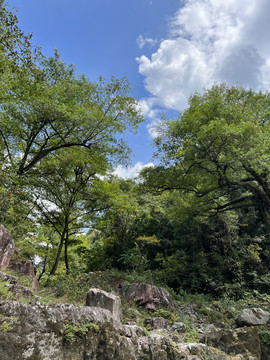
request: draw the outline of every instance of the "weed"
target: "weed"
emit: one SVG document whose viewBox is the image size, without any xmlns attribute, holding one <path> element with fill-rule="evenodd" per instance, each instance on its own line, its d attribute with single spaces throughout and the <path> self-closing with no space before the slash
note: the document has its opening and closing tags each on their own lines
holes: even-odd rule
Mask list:
<svg viewBox="0 0 270 360">
<path fill-rule="evenodd" d="M 262 339 L 265 344 L 265 345 L 270 346 L 270 331 L 264 330 L 266 331 L 261 331 L 260 334 Z"/>
<path fill-rule="evenodd" d="M 187 327 L 187 331 L 184 335 L 185 339 L 186 342 L 191 343 L 197 343 L 199 342 L 198 337 L 198 332 L 195 328 L 191 328 Z"/>
<path fill-rule="evenodd" d="M 171 324 L 175 323 L 179 318 L 179 316 L 173 312 L 170 311 L 165 309 L 160 309 L 155 312 L 152 314 L 156 317 L 161 317 L 169 320 Z"/>
<path fill-rule="evenodd" d="M 64 338 L 66 341 L 71 343 L 75 341 L 77 335 L 78 336 L 83 336 L 83 337 L 89 332 L 91 332 L 100 333 L 100 329 L 98 325 L 94 323 L 88 323 L 79 325 L 79 324 L 74 323 L 64 324 Z"/>
<path fill-rule="evenodd" d="M 6 299 L 10 298 L 12 294 L 10 293 L 9 286 L 9 282 L 4 280 L 0 280 L 0 298 L 2 299 Z"/>
<path fill-rule="evenodd" d="M 4 332 L 12 331 L 14 329 L 15 325 L 20 323 L 20 322 L 17 317 L 12 316 L 4 319 L 0 325 L 0 330 Z M 2 315 L 1 317 L 3 317 Z"/>
</svg>

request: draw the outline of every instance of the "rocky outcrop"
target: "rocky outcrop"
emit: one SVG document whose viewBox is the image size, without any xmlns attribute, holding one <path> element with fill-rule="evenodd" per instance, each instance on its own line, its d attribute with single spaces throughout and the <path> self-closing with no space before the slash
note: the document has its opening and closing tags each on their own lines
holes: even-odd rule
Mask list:
<svg viewBox="0 0 270 360">
<path fill-rule="evenodd" d="M 93 288 L 91 288 L 88 292 L 86 298 L 86 306 L 98 307 L 109 310 L 112 314 L 117 320 L 121 320 L 122 316 L 122 312 L 121 301 L 119 297 L 115 295 L 99 289 Z"/>
<path fill-rule="evenodd" d="M 249 326 L 264 325 L 268 323 L 270 318 L 270 313 L 261 309 L 262 308 L 252 308 L 250 309 L 244 309 L 236 316 L 235 321 L 238 327 L 239 326 Z"/>
<path fill-rule="evenodd" d="M 34 268 L 32 262 L 29 260 L 17 260 L 11 259 L 9 266 L 10 270 L 11 269 L 22 276 L 29 276 L 30 281 L 32 286 L 36 289 L 37 289 L 39 285 L 38 282 L 37 278 L 35 274 Z"/>
<path fill-rule="evenodd" d="M 0 225 L 0 269 L 4 269 L 8 267 L 12 254 L 13 256 L 14 248 L 14 242 L 8 230 L 1 224 Z"/>
<path fill-rule="evenodd" d="M 33 293 L 33 291 L 27 287 L 23 286 L 18 284 L 18 278 L 15 277 L 11 275 L 1 272 L 0 273 L 0 280 L 6 282 L 10 292 L 11 292 L 16 299 L 17 295 L 18 297 L 22 296 L 29 299 L 36 299 L 37 301 L 38 297 Z"/>
<path fill-rule="evenodd" d="M 122 283 L 120 287 L 120 293 L 125 297 L 126 301 L 131 302 L 135 302 L 136 304 L 145 308 L 148 310 L 155 311 L 161 308 L 165 308 L 171 310 L 175 309 L 169 293 L 165 289 L 154 286 L 147 284 L 140 284 L 134 283 L 130 284 L 126 283 Z"/>
<path fill-rule="evenodd" d="M 153 329 L 167 329 L 169 324 L 169 320 L 165 319 L 161 317 L 158 317 L 154 318 L 148 318 L 144 320 L 144 325 L 146 328 L 149 327 Z"/>
<path fill-rule="evenodd" d="M 156 360 L 198 360 L 202 359 L 221 360 L 245 359 L 241 357 L 229 356 L 222 352 L 204 344 L 187 344 L 174 342 L 162 334 L 151 334 L 145 335 L 143 329 L 135 325 L 124 325 L 113 317 L 112 313 L 108 310 L 95 307 L 86 307 L 67 304 L 60 304 L 53 306 L 49 306 L 37 302 L 32 304 L 12 301 L 0 302 L 0 360 L 50 360 L 54 359 L 61 360 L 145 360 L 149 359 Z"/>
<path fill-rule="evenodd" d="M 214 329 L 209 332 L 205 337 L 205 342 L 229 354 L 242 354 L 244 359 L 263 359 L 262 354 L 262 346 L 260 336 L 260 330 L 256 327 L 244 327 L 233 330 L 231 329 Z"/>
</svg>

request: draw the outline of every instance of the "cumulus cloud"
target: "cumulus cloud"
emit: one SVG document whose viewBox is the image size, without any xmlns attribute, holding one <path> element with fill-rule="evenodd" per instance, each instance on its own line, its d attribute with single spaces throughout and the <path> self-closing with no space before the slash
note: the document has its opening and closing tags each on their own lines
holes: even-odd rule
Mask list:
<svg viewBox="0 0 270 360">
<path fill-rule="evenodd" d="M 270 86 L 270 44 L 268 36 L 270 28 L 268 16 L 270 12 L 270 0 L 186 0 L 170 22 L 169 27 L 170 31 L 167 38 L 160 42 L 159 47 L 150 57 L 144 55 L 138 58 L 139 71 L 145 78 L 145 87 L 151 94 L 150 98 L 144 100 L 144 105 L 149 114 L 156 105 L 181 111 L 187 106 L 187 101 L 190 94 L 212 86 L 214 83 L 225 82 L 231 85 L 239 83 L 246 87 L 250 87 L 256 90 L 268 90 Z"/>
<path fill-rule="evenodd" d="M 157 42 L 157 40 L 147 37 L 142 37 L 144 36 L 140 35 L 137 38 L 137 44 L 140 50 L 141 49 L 142 49 L 147 45 L 151 47 L 153 47 Z"/>
<path fill-rule="evenodd" d="M 149 163 L 144 165 L 143 164 L 142 162 L 137 162 L 133 167 L 127 166 L 129 167 L 125 167 L 121 165 L 118 165 L 115 169 L 113 173 L 113 174 L 125 179 L 133 179 L 137 177 L 142 169 L 146 167 L 154 167 L 154 165 L 153 163 Z"/>
</svg>

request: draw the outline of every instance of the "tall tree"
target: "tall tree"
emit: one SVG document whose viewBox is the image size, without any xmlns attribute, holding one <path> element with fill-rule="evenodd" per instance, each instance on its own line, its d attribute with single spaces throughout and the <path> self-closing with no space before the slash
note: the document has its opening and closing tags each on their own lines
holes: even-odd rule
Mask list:
<svg viewBox="0 0 270 360">
<path fill-rule="evenodd" d="M 213 212 L 220 212 L 235 209 L 253 207 L 263 214 L 267 232 L 270 236 L 270 156 L 270 133 L 269 112 L 270 98 L 268 93 L 258 93 L 239 87 L 228 87 L 224 84 L 213 87 L 202 95 L 197 93 L 191 96 L 188 109 L 176 119 L 168 121 L 164 120 L 160 128 L 160 135 L 155 141 L 158 150 L 157 155 L 162 160 L 162 164 L 154 169 L 146 169 L 143 175 L 148 179 L 148 183 L 158 191 L 178 189 L 189 204 L 193 204 L 192 208 L 198 214 Z"/>
</svg>

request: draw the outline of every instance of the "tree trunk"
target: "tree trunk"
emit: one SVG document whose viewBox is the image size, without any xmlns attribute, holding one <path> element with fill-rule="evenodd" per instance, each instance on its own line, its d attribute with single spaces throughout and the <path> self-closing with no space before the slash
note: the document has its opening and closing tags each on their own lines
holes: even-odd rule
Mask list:
<svg viewBox="0 0 270 360">
<path fill-rule="evenodd" d="M 61 237 L 60 241 L 56 258 L 55 262 L 49 276 L 53 276 L 55 273 L 58 267 L 60 260 L 60 258 L 62 250 L 65 240 L 66 236 L 68 232 L 68 220 L 66 217 L 65 221 L 65 225 L 63 231 L 61 235 Z"/>
<path fill-rule="evenodd" d="M 69 236 L 68 231 L 67 231 L 65 239 L 65 257 L 66 273 L 68 276 L 69 272 L 69 268 L 68 255 L 67 249 L 68 251 L 68 242 Z"/>
</svg>

